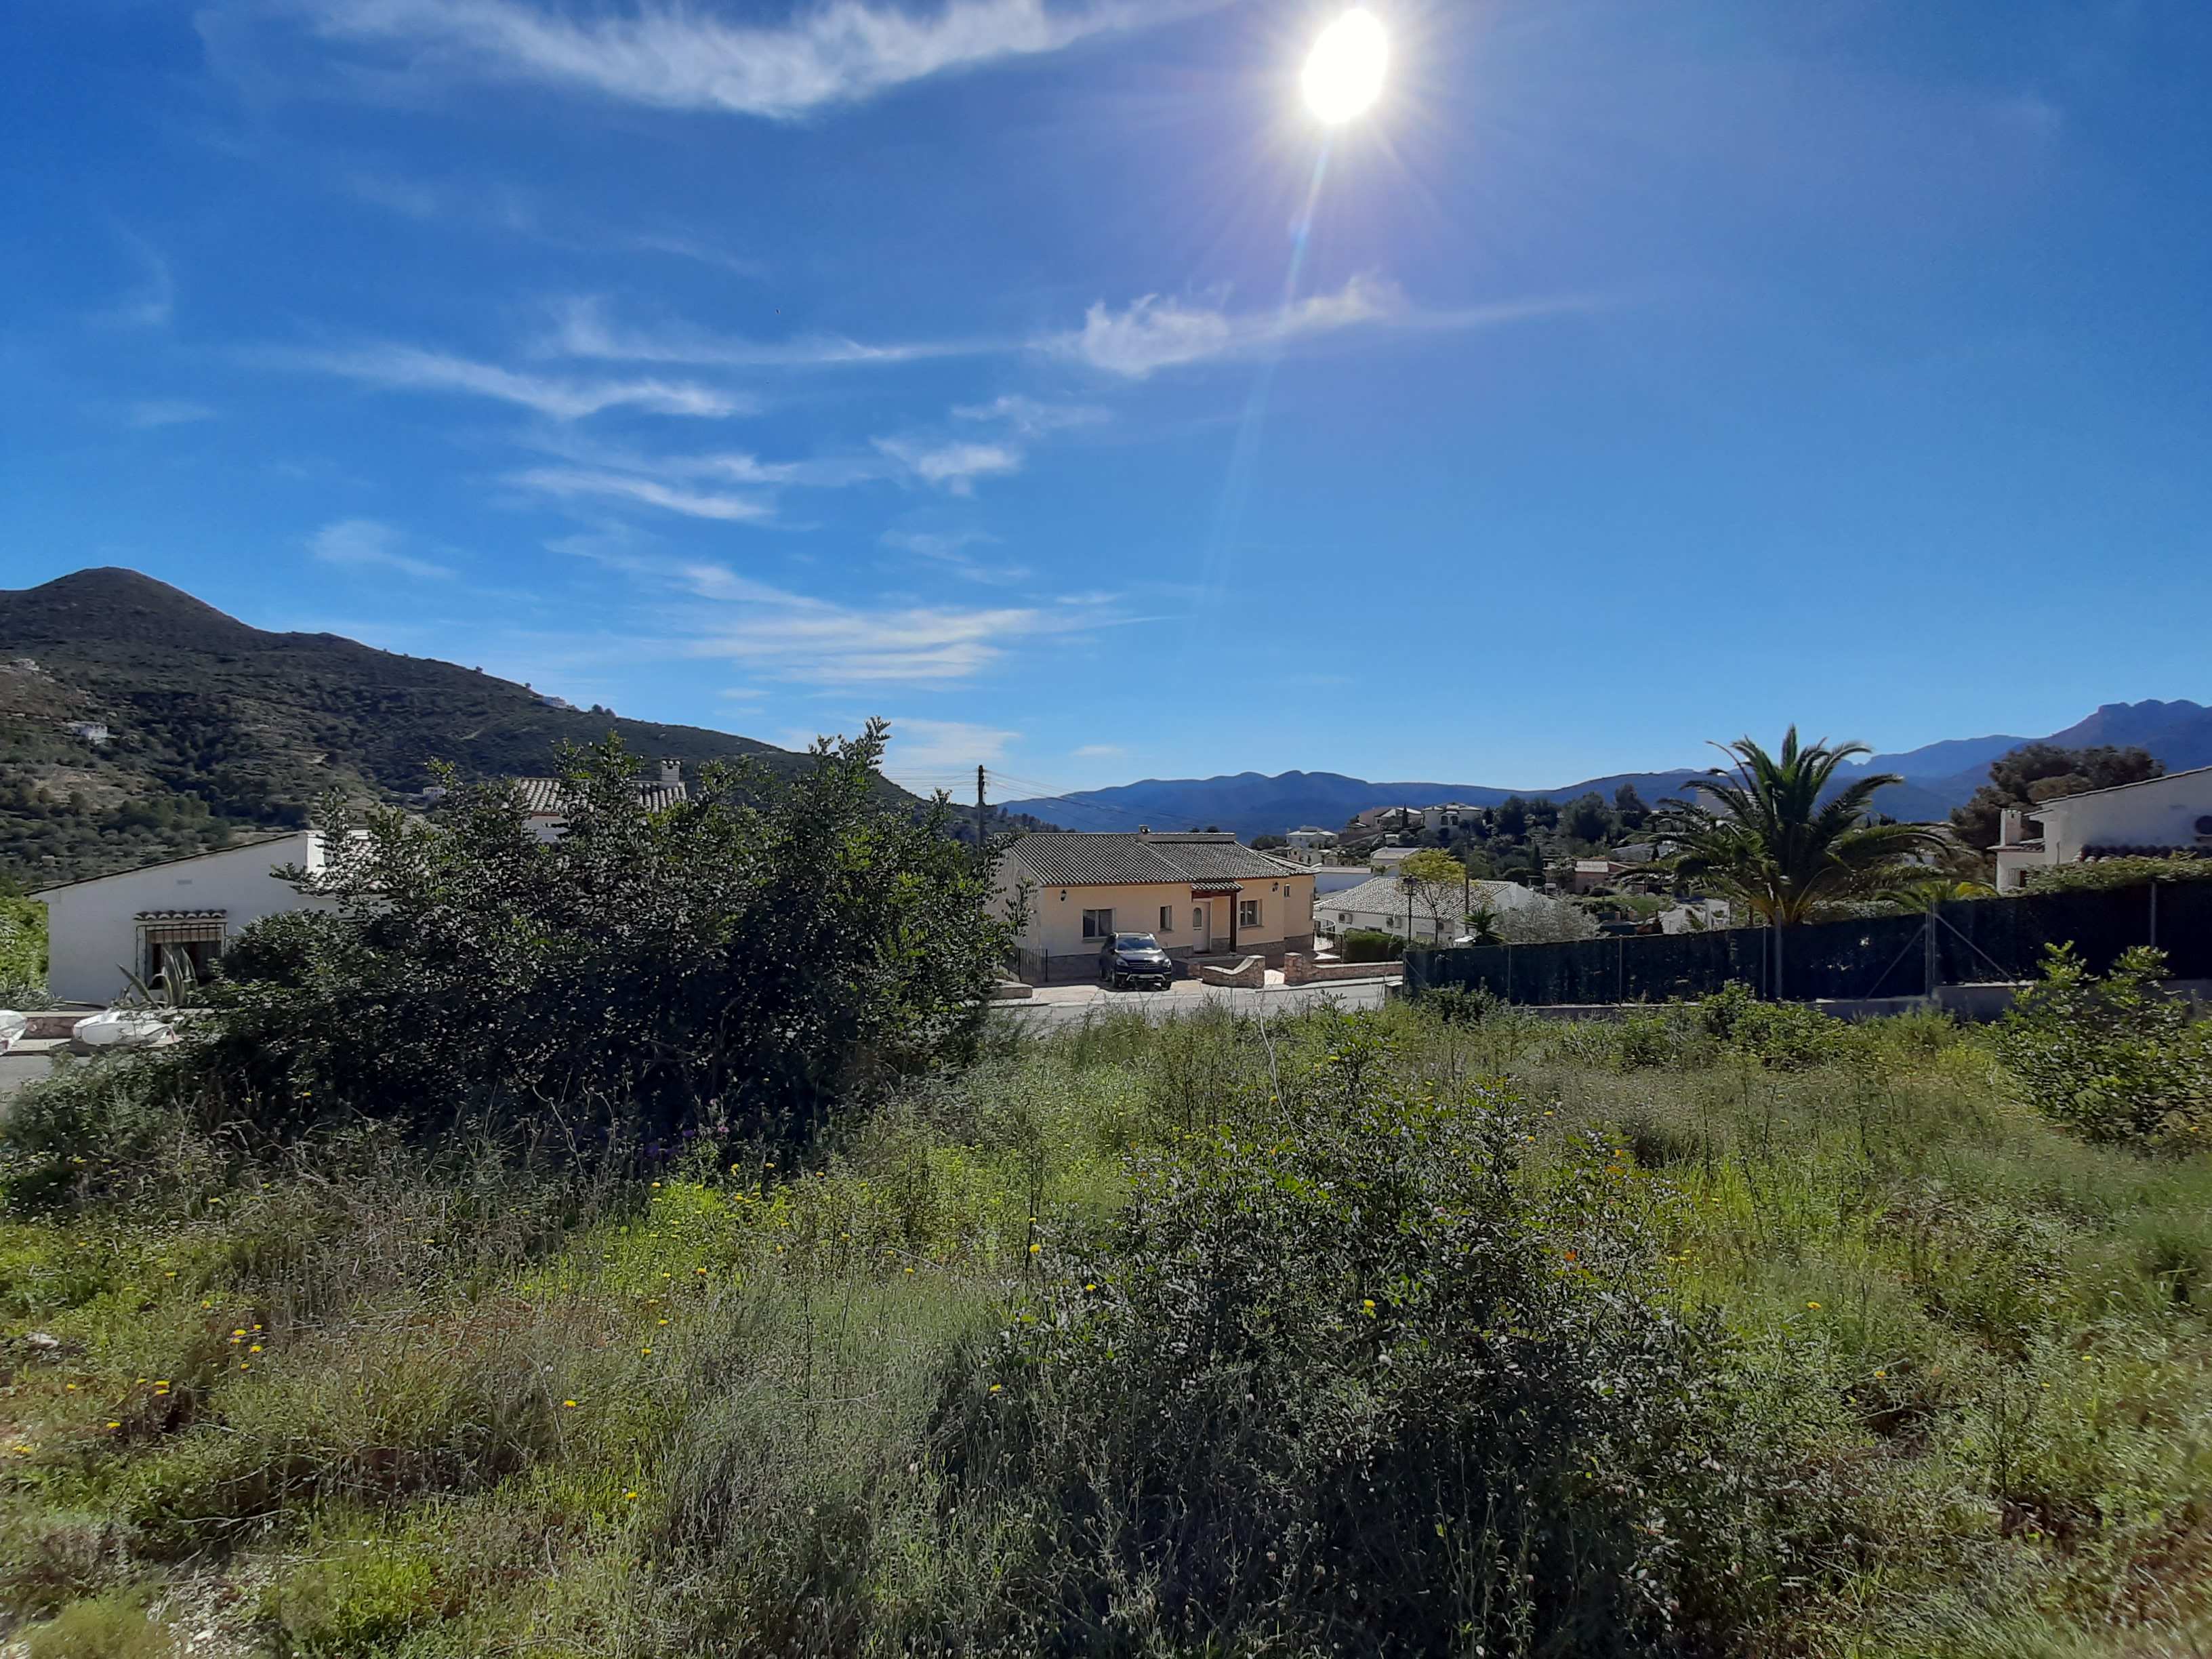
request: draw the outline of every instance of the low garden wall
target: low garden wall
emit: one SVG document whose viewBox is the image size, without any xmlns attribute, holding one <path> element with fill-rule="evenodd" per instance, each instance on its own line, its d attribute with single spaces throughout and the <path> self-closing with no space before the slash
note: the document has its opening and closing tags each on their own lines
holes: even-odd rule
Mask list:
<svg viewBox="0 0 2212 1659">
<path fill-rule="evenodd" d="M 1212 986 L 1258 989 L 1265 986 L 1266 960 L 1264 956 L 1254 955 L 1244 957 L 1232 968 L 1208 963 L 1199 965 L 1198 973 L 1202 983 Z"/>
<path fill-rule="evenodd" d="M 1303 953 L 1286 953 L 1284 963 L 1284 981 L 1286 986 L 1339 981 L 1402 977 L 1402 964 L 1395 962 L 1347 963 L 1320 963 Z"/>
</svg>

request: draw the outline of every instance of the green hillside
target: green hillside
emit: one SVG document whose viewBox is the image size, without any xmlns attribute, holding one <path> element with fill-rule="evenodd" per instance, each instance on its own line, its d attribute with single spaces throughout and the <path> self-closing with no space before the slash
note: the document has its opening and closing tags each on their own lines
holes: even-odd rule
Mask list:
<svg viewBox="0 0 2212 1659">
<path fill-rule="evenodd" d="M 472 777 L 544 773 L 558 742 L 597 740 L 612 729 L 635 753 L 685 763 L 750 756 L 781 770 L 799 762 L 791 752 L 727 733 L 550 707 L 528 688 L 453 664 L 387 653 L 330 634 L 277 634 L 255 629 L 169 586 L 127 569 L 84 570 L 27 590 L 0 592 L 0 881 L 28 889 L 222 845 L 234 834 L 301 823 L 311 802 L 335 787 L 362 799 L 393 799 L 425 786 L 433 760 L 447 760 Z M 70 724 L 98 722 L 110 728 L 105 744 L 71 732 Z"/>
</svg>

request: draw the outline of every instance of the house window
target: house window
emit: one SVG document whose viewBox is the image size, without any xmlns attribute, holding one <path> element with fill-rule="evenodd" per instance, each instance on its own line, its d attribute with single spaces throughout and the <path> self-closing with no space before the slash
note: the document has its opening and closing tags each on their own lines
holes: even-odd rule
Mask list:
<svg viewBox="0 0 2212 1659">
<path fill-rule="evenodd" d="M 1159 907 L 1158 918 L 1158 930 L 1164 933 L 1171 933 L 1174 930 L 1174 908 L 1170 904 Z"/>
<path fill-rule="evenodd" d="M 1351 914 L 1340 912 L 1338 915 L 1338 921 L 1340 925 L 1349 926 L 1352 919 Z"/>
<path fill-rule="evenodd" d="M 1114 910 L 1110 908 L 1086 909 L 1082 913 L 1082 937 L 1087 940 L 1110 938 L 1115 932 Z"/>
<path fill-rule="evenodd" d="M 226 930 L 225 918 L 219 914 L 204 916 L 144 918 L 139 922 L 138 977 L 149 986 L 175 973 L 180 990 L 187 975 L 191 984 L 212 977 L 222 956 Z"/>
<path fill-rule="evenodd" d="M 1194 908 L 1192 911 L 1192 930 L 1194 935 L 1203 935 L 1206 931 L 1205 915 L 1202 908 Z"/>
<path fill-rule="evenodd" d="M 1255 898 L 1238 901 L 1239 927 L 1258 927 L 1261 924 L 1261 900 Z"/>
</svg>

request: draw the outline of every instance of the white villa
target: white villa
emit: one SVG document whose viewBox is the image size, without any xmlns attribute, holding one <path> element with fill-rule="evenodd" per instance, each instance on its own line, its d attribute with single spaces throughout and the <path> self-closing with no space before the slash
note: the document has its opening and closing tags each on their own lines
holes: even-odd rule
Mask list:
<svg viewBox="0 0 2212 1659">
<path fill-rule="evenodd" d="M 2002 813 L 2000 842 L 1993 848 L 1999 892 L 2022 891 L 2029 871 L 2075 862 L 2126 856 L 2212 855 L 2212 767 L 2203 767 L 2136 783 L 2091 791 Z"/>
<path fill-rule="evenodd" d="M 201 976 L 216 968 L 228 942 L 247 924 L 284 911 L 331 906 L 330 901 L 305 896 L 272 872 L 289 865 L 317 871 L 325 862 L 321 836 L 306 830 L 259 837 L 234 847 L 63 884 L 30 895 L 46 906 L 49 944 L 48 989 L 61 1001 L 105 1004 L 125 994 L 131 975 L 150 984 L 173 951 Z"/>
</svg>

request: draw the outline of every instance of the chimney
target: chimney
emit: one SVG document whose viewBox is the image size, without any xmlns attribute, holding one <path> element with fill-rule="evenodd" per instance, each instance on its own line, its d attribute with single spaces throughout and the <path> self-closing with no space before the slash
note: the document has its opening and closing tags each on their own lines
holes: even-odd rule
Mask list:
<svg viewBox="0 0 2212 1659">
<path fill-rule="evenodd" d="M 2000 845 L 2015 845 L 2021 838 L 2024 814 L 2021 809 L 2007 808 L 2001 811 Z"/>
<path fill-rule="evenodd" d="M 678 760 L 663 757 L 659 763 L 659 783 L 664 787 L 672 787 L 681 784 L 681 763 Z"/>
</svg>

